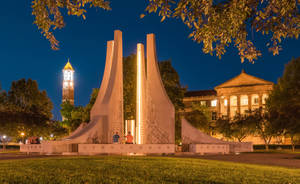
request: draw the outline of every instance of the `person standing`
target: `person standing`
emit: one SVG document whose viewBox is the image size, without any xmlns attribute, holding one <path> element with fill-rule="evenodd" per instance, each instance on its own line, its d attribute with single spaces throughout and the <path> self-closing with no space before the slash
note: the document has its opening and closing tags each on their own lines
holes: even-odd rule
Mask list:
<svg viewBox="0 0 300 184">
<path fill-rule="evenodd" d="M 118 144 L 119 142 L 120 135 L 119 137 L 118 132 L 116 132 L 116 133 L 113 137 L 113 142 L 114 144 Z"/>
</svg>

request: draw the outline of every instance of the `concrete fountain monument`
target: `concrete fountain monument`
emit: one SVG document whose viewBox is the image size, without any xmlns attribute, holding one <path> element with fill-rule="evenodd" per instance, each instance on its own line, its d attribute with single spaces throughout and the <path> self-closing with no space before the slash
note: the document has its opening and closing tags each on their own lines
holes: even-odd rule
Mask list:
<svg viewBox="0 0 300 184">
<path fill-rule="evenodd" d="M 90 113 L 90 122 L 84 126 L 82 125 L 69 136 L 57 141 L 44 141 L 40 144 L 33 145 L 21 145 L 20 152 L 38 152 L 42 154 L 67 154 L 71 155 L 116 154 L 170 154 L 175 152 L 175 109 L 165 90 L 159 71 L 156 51 L 155 34 L 147 34 L 146 53 L 146 62 L 145 58 L 144 44 L 137 44 L 137 74 L 136 109 L 136 121 L 124 121 L 123 112 L 123 73 L 122 69 L 123 55 L 123 49 L 122 32 L 117 29 L 114 33 L 114 40 L 107 42 L 107 49 L 105 67 L 100 89 L 95 102 Z M 202 133 L 197 129 L 193 127 L 184 119 L 182 119 L 182 138 L 183 144 L 188 144 L 191 152 L 198 153 L 224 153 L 247 151 L 252 151 L 252 144 L 233 143 L 219 140 Z M 124 138 L 129 129 L 133 135 L 133 144 L 122 144 Z M 121 141 L 117 144 L 113 144 L 113 135 L 118 131 Z"/>
</svg>

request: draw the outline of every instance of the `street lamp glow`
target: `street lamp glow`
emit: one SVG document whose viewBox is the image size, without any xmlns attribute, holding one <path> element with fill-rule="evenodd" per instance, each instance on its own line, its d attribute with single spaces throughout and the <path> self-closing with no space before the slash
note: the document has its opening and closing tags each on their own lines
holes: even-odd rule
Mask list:
<svg viewBox="0 0 300 184">
<path fill-rule="evenodd" d="M 6 139 L 7 136 L 5 135 L 3 135 L 3 139 Z"/>
</svg>

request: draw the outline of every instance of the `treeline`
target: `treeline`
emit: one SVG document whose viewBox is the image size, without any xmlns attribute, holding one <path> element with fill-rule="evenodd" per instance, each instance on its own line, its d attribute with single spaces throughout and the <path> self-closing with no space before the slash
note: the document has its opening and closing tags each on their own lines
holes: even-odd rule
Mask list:
<svg viewBox="0 0 300 184">
<path fill-rule="evenodd" d="M 53 105 L 51 101 L 47 95 L 46 91 L 39 91 L 37 82 L 31 79 L 22 79 L 13 82 L 10 88 L 7 92 L 1 89 L 0 90 L 0 134 L 5 135 L 13 139 L 13 141 L 21 140 L 24 136 L 28 137 L 33 136 L 38 136 L 49 137 L 54 131 L 56 136 L 66 133 L 57 122 L 51 120 L 53 115 L 52 114 Z"/>
</svg>

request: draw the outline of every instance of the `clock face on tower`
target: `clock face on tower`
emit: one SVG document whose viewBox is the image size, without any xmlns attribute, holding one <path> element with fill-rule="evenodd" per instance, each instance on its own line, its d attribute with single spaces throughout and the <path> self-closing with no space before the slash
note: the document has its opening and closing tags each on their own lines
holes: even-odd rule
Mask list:
<svg viewBox="0 0 300 184">
<path fill-rule="evenodd" d="M 72 81 L 73 79 L 73 71 L 69 70 L 64 70 L 64 81 Z"/>
</svg>

